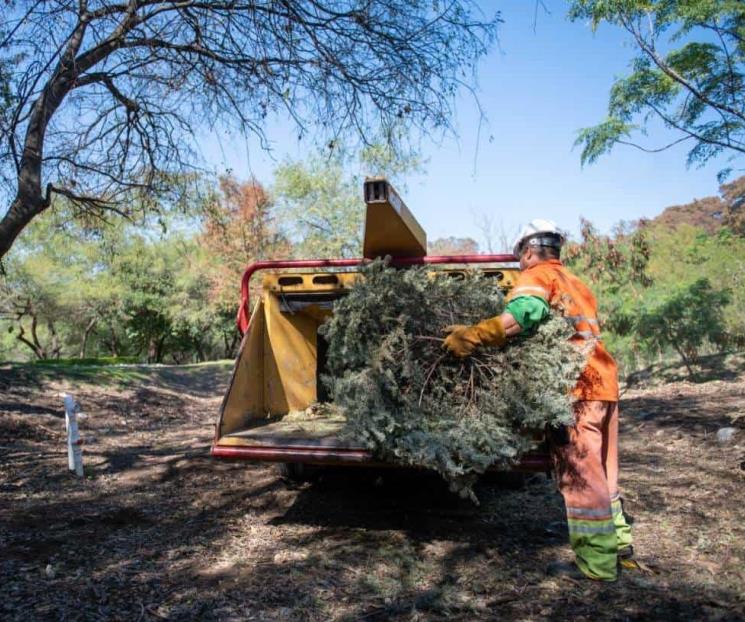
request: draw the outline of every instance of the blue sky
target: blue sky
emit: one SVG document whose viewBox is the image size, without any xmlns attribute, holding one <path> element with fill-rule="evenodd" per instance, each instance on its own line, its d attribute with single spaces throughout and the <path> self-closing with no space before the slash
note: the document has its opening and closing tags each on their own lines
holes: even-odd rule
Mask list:
<svg viewBox="0 0 745 622">
<path fill-rule="evenodd" d="M 477 151 L 479 111 L 468 95 L 458 99 L 455 124 L 459 137 L 436 142 L 424 138 L 421 151 L 426 162 L 423 172 L 409 177 L 404 198 L 432 239 L 451 235 L 484 241 L 477 223 L 480 214 L 487 214 L 509 234 L 534 217 L 552 218 L 567 230 L 577 232 L 580 215 L 607 231 L 616 221 L 655 216 L 668 206 L 717 193 L 717 162 L 702 169 L 685 168 L 685 145 L 657 154 L 646 154 L 630 147 L 620 147 L 593 165 L 581 168 L 578 149 L 571 148 L 578 129 L 601 121 L 606 111 L 608 91 L 614 77 L 624 74 L 634 50 L 620 30 L 605 26 L 594 34 L 588 25 L 565 20 L 566 3 L 561 0 L 546 2 L 551 14 L 539 10 L 534 32 L 534 4 L 532 0 L 482 2 L 487 11 L 500 8 L 504 22 L 501 27 L 499 44 L 480 65 L 478 97 L 489 122 L 482 127 Z M 261 150 L 257 142 L 224 135 L 205 136 L 203 151 L 206 162 L 218 172 L 230 168 L 238 177 L 256 176 L 263 184 L 271 183 L 273 169 L 282 158 L 305 158 L 311 148 L 310 142 L 298 143 L 286 121 L 275 120 L 266 128 L 274 150 L 271 156 Z M 658 127 L 645 139 L 650 147 L 662 144 L 671 137 Z"/>
</svg>

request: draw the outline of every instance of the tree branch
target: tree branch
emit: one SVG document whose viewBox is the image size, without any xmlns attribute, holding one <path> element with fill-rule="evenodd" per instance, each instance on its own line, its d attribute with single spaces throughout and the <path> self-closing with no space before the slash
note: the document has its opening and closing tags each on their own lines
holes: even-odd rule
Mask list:
<svg viewBox="0 0 745 622">
<path fill-rule="evenodd" d="M 640 47 L 662 72 L 669 77 L 682 86 L 691 93 L 698 99 L 721 114 L 723 111 L 735 116 L 745 122 L 745 114 L 727 105 L 713 101 L 708 97 L 689 81 L 687 80 L 671 67 L 658 55 L 653 46 L 650 46 L 641 34 L 623 18 L 622 19 L 625 27 L 634 37 Z"/>
<path fill-rule="evenodd" d="M 667 150 L 676 145 L 685 141 L 695 138 L 696 137 L 692 135 L 688 135 L 683 137 L 668 144 L 664 146 L 657 148 L 646 148 L 636 143 L 630 142 L 631 141 L 617 140 L 616 142 L 623 145 L 633 147 L 646 153 L 659 153 L 663 151 Z"/>
</svg>

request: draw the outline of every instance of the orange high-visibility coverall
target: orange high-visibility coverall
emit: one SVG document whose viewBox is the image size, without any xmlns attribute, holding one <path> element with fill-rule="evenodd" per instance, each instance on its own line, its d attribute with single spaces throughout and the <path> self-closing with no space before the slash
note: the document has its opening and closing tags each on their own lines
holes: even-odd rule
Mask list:
<svg viewBox="0 0 745 622">
<path fill-rule="evenodd" d="M 553 454 L 559 489 L 565 500 L 570 540 L 579 568 L 587 575 L 595 579 L 614 580 L 617 575 L 617 549 L 631 545 L 631 532 L 623 515 L 618 487 L 618 398 L 619 394 L 616 363 L 605 348 L 600 338 L 596 299 L 587 286 L 564 267 L 560 260 L 545 260 L 523 271 L 508 297 L 508 301 L 524 296 L 535 296 L 541 298 L 573 322 L 576 331 L 571 340 L 579 344 L 591 339 L 594 346 L 573 393 L 577 400 L 574 407 L 576 424 L 569 430 L 569 441 L 566 445 L 553 447 Z"/>
</svg>

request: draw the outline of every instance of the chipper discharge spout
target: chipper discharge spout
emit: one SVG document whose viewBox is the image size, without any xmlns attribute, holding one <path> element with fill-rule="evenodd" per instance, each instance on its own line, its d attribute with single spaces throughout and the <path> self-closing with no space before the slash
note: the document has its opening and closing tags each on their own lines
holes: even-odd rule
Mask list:
<svg viewBox="0 0 745 622">
<path fill-rule="evenodd" d="M 367 206 L 364 233 L 363 254 L 366 259 L 389 255 L 396 257 L 424 257 L 427 252 L 427 241 L 425 232 L 393 187 L 384 178 L 368 178 L 364 183 L 364 198 Z"/>
<path fill-rule="evenodd" d="M 366 207 L 364 243 L 364 258 L 271 261 L 259 262 L 247 268 L 242 281 L 242 299 L 237 321 L 243 337 L 231 380 L 220 410 L 212 452 L 214 457 L 290 463 L 345 464 L 377 464 L 369 451 L 341 438 L 344 421 L 340 416 L 314 416 L 314 404 L 329 399 L 320 378 L 325 372 L 326 344 L 317 329 L 332 314 L 333 302 L 344 295 L 358 277 L 359 265 L 372 258 L 390 255 L 392 265 L 400 266 L 444 264 L 444 270 L 462 274 L 472 264 L 483 264 L 484 275 L 493 277 L 500 287 L 509 288 L 517 273 L 512 255 L 489 255 L 454 257 L 426 257 L 426 234 L 392 186 L 384 178 L 367 178 L 363 191 Z M 259 298 L 249 309 L 249 280 L 257 271 L 264 271 Z"/>
</svg>

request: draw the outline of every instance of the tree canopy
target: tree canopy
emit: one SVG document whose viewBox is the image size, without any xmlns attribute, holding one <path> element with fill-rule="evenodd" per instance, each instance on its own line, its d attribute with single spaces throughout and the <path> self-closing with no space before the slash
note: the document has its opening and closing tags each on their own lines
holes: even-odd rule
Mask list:
<svg viewBox="0 0 745 622">
<path fill-rule="evenodd" d="M 454 0 L 446 3 L 403 0 L 228 0 L 211 2 L 136 0 L 121 3 L 90 0 L 18 0 L 6 4 L 0 30 L 0 178 L 8 206 L 0 224 L 0 259 L 31 219 L 49 207 L 54 194 L 66 197 L 78 210 L 129 215 L 133 205 L 148 209 L 179 197 L 174 191 L 197 162 L 195 131 L 220 125 L 264 137 L 265 121 L 270 114 L 282 114 L 295 123 L 301 136 L 312 124 L 334 139 L 351 131 L 365 141 L 399 127 L 447 128 L 457 88 L 469 85 L 471 73 L 494 39 L 499 16 L 483 16 L 472 0 Z"/>
<path fill-rule="evenodd" d="M 720 155 L 730 163 L 719 174 L 724 179 L 745 155 L 745 4 L 740 0 L 572 0 L 570 11 L 571 19 L 589 19 L 595 28 L 604 22 L 621 27 L 631 35 L 637 54 L 632 63 L 630 74 L 615 81 L 610 92 L 607 118 L 598 124 L 580 131 L 577 144 L 582 146 L 581 162 L 590 164 L 619 144 L 630 145 L 649 152 L 661 151 L 681 142 L 690 145 L 687 159 L 689 164 L 703 164 Z M 675 133 L 675 139 L 665 144 L 642 144 L 646 129 L 656 121 Z"/>
<path fill-rule="evenodd" d="M 221 179 L 206 198 L 184 215 L 165 214 L 161 224 L 153 217 L 135 225 L 120 219 L 101 229 L 94 220 L 76 217 L 74 206 L 63 199 L 33 222 L 5 260 L 5 274 L 0 274 L 0 360 L 108 357 L 176 363 L 233 357 L 240 337 L 235 327 L 235 312 L 240 298 L 240 279 L 246 265 L 261 258 L 358 255 L 363 211 L 358 182 L 339 172 L 336 161 L 314 158 L 307 162 L 289 162 L 280 166 L 275 184 L 265 187 L 256 180 Z M 651 221 L 620 225 L 604 236 L 585 220 L 581 225 L 581 238 L 568 244 L 563 258 L 594 288 L 599 300 L 604 339 L 626 373 L 676 353 L 695 371 L 705 355 L 744 346 L 745 337 L 745 238 L 736 232 L 742 204 L 730 201 L 729 194 L 740 196 L 745 177 L 722 186 L 722 197 L 710 197 L 670 208 Z M 477 251 L 476 242 L 467 238 L 444 238 L 430 242 L 430 252 L 448 254 Z M 318 235 L 318 227 L 333 228 L 345 223 L 332 237 Z"/>
<path fill-rule="evenodd" d="M 610 235 L 602 235 L 587 221 L 582 222 L 581 239 L 568 245 L 564 256 L 569 265 L 592 286 L 598 299 L 604 339 L 624 371 L 628 372 L 676 352 L 686 366 L 691 377 L 695 376 L 694 368 L 701 355 L 741 348 L 745 342 L 745 289 L 743 281 L 745 272 L 745 238 L 735 235 L 731 228 L 720 222 L 715 229 L 696 212 L 708 213 L 710 207 L 704 202 L 697 200 L 688 205 L 675 207 L 652 220 L 619 224 Z"/>
<path fill-rule="evenodd" d="M 286 161 L 276 169 L 273 189 L 278 210 L 288 238 L 294 241 L 294 255 L 300 258 L 321 257 L 357 257 L 361 255 L 364 208 L 360 192 L 361 180 L 345 171 L 341 157 L 326 159 L 316 156 L 307 161 Z"/>
</svg>

